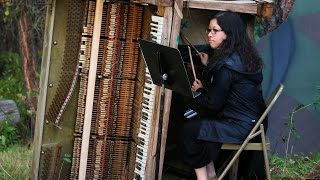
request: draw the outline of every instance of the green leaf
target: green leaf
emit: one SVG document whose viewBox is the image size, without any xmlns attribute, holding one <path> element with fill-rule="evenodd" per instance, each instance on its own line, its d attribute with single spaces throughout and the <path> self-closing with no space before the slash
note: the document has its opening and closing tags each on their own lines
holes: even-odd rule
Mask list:
<svg viewBox="0 0 320 180">
<path fill-rule="evenodd" d="M 300 103 L 302 104 L 298 104 L 298 106 L 294 108 L 293 112 L 294 111 L 296 111 L 304 107 L 304 104 Z"/>
<path fill-rule="evenodd" d="M 63 160 L 69 163 L 73 162 L 71 160 L 71 155 L 69 154 L 64 154 Z"/>
<path fill-rule="evenodd" d="M 9 9 L 6 9 L 4 13 L 5 16 L 9 16 L 10 12 L 9 13 Z"/>
<path fill-rule="evenodd" d="M 64 157 L 63 160 L 69 163 L 71 163 L 71 159 L 69 158 Z"/>
<path fill-rule="evenodd" d="M 17 129 L 13 126 L 9 126 L 4 130 L 8 133 L 10 133 L 15 131 Z"/>
<path fill-rule="evenodd" d="M 12 6 L 11 5 L 11 2 L 8 1 L 4 4 L 8 7 Z"/>
<path fill-rule="evenodd" d="M 71 158 L 71 154 L 64 154 L 64 157 L 69 158 Z"/>
<path fill-rule="evenodd" d="M 1 144 L 4 146 L 6 146 L 6 137 L 2 135 L 1 138 Z"/>
<path fill-rule="evenodd" d="M 288 137 L 286 136 L 282 136 L 282 141 L 285 143 L 287 141 Z"/>
</svg>

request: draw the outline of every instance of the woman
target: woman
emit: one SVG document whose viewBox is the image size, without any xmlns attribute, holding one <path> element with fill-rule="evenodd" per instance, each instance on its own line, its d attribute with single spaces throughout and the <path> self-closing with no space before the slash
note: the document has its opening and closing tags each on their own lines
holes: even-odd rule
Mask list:
<svg viewBox="0 0 320 180">
<path fill-rule="evenodd" d="M 240 144 L 242 143 L 265 109 L 265 104 L 262 95 L 261 87 L 262 77 L 262 61 L 257 51 L 247 35 L 245 26 L 242 20 L 238 14 L 233 12 L 221 12 L 212 17 L 210 20 L 207 32 L 210 46 L 213 50 L 213 53 L 209 55 L 204 53 L 199 54 L 202 63 L 205 67 L 204 80 L 203 82 L 197 79 L 193 83 L 191 90 L 201 92 L 201 95 L 195 98 L 195 104 L 191 109 L 198 113 L 196 116 L 189 119 L 183 127 L 181 136 L 182 138 L 181 150 L 183 155 L 183 160 L 194 168 L 198 180 L 215 179 L 215 171 L 213 161 L 217 158 L 222 143 L 229 143 Z"/>
</svg>

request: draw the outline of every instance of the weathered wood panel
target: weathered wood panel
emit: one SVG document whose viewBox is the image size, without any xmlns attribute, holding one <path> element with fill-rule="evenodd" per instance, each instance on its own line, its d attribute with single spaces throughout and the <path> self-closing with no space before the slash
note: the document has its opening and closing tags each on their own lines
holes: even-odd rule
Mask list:
<svg viewBox="0 0 320 180">
<path fill-rule="evenodd" d="M 167 6 L 165 7 L 169 6 L 172 6 L 173 4 L 173 0 L 132 0 L 133 2 L 137 2 L 141 3 L 150 4 L 161 6 Z"/>
<path fill-rule="evenodd" d="M 224 11 L 228 10 L 236 12 L 254 14 L 258 14 L 258 9 L 260 9 L 260 4 L 259 4 L 254 1 L 224 1 L 196 0 L 189 0 L 184 2 L 184 6 L 187 8 L 195 8 L 200 9 L 217 10 Z"/>
</svg>

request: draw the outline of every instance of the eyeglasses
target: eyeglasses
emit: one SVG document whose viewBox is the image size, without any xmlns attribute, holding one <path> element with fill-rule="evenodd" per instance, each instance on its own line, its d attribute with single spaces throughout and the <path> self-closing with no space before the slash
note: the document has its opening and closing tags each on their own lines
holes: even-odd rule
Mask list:
<svg viewBox="0 0 320 180">
<path fill-rule="evenodd" d="M 224 31 L 222 29 L 218 30 L 220 29 L 214 29 L 216 28 L 211 29 L 207 28 L 209 29 L 206 29 L 206 33 L 209 34 L 209 33 L 216 34 L 218 32 Z"/>
</svg>

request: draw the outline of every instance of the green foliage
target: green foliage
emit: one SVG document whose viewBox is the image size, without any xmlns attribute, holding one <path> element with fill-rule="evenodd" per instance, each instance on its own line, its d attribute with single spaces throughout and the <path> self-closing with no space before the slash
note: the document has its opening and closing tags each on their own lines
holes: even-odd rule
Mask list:
<svg viewBox="0 0 320 180">
<path fill-rule="evenodd" d="M 19 140 L 19 134 L 16 127 L 8 122 L 7 120 L 3 120 L 0 126 L 0 149 L 1 151 L 6 149 L 12 145 L 17 143 Z"/>
<path fill-rule="evenodd" d="M 275 155 L 274 154 L 271 158 L 271 165 L 270 163 L 271 169 L 272 179 L 280 180 L 283 179 L 304 179 L 312 174 L 317 174 L 319 177 L 320 167 L 320 153 L 317 153 L 310 156 L 310 157 L 302 155 L 296 155 L 292 158 L 286 160 L 286 158 Z"/>
<path fill-rule="evenodd" d="M 9 52 L 4 52 L 6 53 L 0 53 L 0 99 L 10 99 L 14 100 L 17 104 L 22 119 L 25 119 L 27 117 L 27 113 L 25 103 L 24 89 L 23 72 L 21 63 L 20 58 L 18 54 Z"/>
<path fill-rule="evenodd" d="M 11 2 L 5 2 L 4 5 L 4 14 L 3 21 L 6 22 L 8 17 L 9 17 L 10 13 Z"/>
<path fill-rule="evenodd" d="M 291 134 L 296 140 L 300 139 L 300 135 L 298 131 L 297 130 L 295 123 L 295 114 L 304 109 L 314 106 L 312 107 L 316 109 L 320 107 L 320 86 L 318 86 L 317 89 L 318 93 L 314 99 L 308 104 L 303 104 L 301 103 L 296 106 L 289 114 L 289 116 L 287 120 L 284 124 L 289 130 L 289 132 L 288 136 L 285 136 L 282 138 L 285 143 L 286 141 L 288 145 L 290 140 Z"/>
<path fill-rule="evenodd" d="M 288 172 L 287 172 L 290 166 L 296 162 L 291 158 L 292 154 L 289 153 L 289 145 L 292 135 L 293 137 L 293 138 L 297 140 L 300 139 L 300 135 L 298 131 L 297 130 L 295 120 L 295 114 L 304 109 L 306 109 L 313 106 L 316 109 L 320 107 L 320 86 L 317 87 L 318 95 L 308 104 L 303 104 L 301 103 L 296 106 L 289 114 L 289 116 L 287 120 L 284 124 L 288 129 L 288 135 L 282 137 L 283 142 L 286 143 L 285 156 L 283 163 L 282 170 L 283 171 L 287 173 L 290 173 Z M 298 172 L 300 172 L 294 169 L 292 171 L 296 173 Z M 320 167 L 319 170 L 320 172 Z"/>
<path fill-rule="evenodd" d="M 313 102 L 313 105 L 316 107 L 320 107 L 320 85 L 318 86 L 317 87 L 318 95 L 316 96 Z"/>
</svg>

